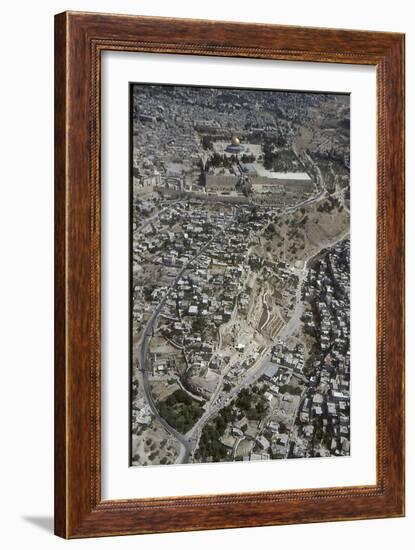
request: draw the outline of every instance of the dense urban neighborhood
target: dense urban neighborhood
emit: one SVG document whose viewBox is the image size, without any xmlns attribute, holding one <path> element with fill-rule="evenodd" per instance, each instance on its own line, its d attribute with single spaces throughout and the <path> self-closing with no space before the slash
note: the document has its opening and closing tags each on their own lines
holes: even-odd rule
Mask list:
<svg viewBox="0 0 415 550">
<path fill-rule="evenodd" d="M 350 120 L 349 95 L 340 94 L 133 84 L 131 96 L 131 344 L 131 462 L 132 466 L 339 456 L 350 455 L 350 174 L 349 163 Z"/>
</svg>

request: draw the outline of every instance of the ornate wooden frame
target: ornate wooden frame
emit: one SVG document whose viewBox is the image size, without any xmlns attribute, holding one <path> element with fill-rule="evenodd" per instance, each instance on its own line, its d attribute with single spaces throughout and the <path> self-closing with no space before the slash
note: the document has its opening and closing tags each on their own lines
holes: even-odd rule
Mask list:
<svg viewBox="0 0 415 550">
<path fill-rule="evenodd" d="M 55 534 L 67 538 L 193 530 L 402 516 L 404 512 L 404 35 L 400 34 L 131 16 L 65 12 L 55 17 L 55 389 Z M 377 454 L 377 485 L 242 494 L 102 501 L 100 486 L 100 56 L 102 50 L 119 50 L 374 65 L 377 71 Z"/>
</svg>

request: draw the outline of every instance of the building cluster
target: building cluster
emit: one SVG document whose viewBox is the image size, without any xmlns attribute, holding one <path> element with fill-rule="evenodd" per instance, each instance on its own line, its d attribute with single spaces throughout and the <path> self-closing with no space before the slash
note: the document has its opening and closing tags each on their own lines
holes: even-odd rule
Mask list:
<svg viewBox="0 0 415 550">
<path fill-rule="evenodd" d="M 350 241 L 346 239 L 327 251 L 315 262 L 303 287 L 304 299 L 312 306 L 303 316 L 304 329 L 315 337 L 315 345 L 310 349 L 300 342 L 289 348 L 284 341 L 278 341 L 272 349 L 269 361 L 265 368 L 262 379 L 264 383 L 264 398 L 270 404 L 261 421 L 257 422 L 250 434 L 243 434 L 251 443 L 242 456 L 243 460 L 261 460 L 273 458 L 299 458 L 317 456 L 350 455 L 350 328 L 349 324 L 350 268 Z M 232 442 L 231 435 L 238 437 L 234 424 L 229 427 L 225 440 Z M 284 420 L 284 412 L 294 420 L 290 428 Z"/>
<path fill-rule="evenodd" d="M 257 162 L 248 164 L 236 160 L 235 163 L 226 169 L 211 169 L 203 173 L 202 178 L 203 188 L 207 194 L 234 195 L 251 193 L 260 195 L 264 194 L 272 196 L 274 199 L 284 194 L 296 195 L 301 194 L 303 198 L 311 195 L 315 189 L 314 183 L 311 177 L 305 172 L 277 172 L 266 170 L 261 163 Z"/>
<path fill-rule="evenodd" d="M 344 239 L 316 260 L 310 269 L 308 277 L 304 285 L 304 298 L 310 305 L 303 318 L 305 330 L 316 340 L 308 361 L 307 370 L 310 386 L 301 407 L 298 422 L 298 437 L 292 451 L 293 456 L 308 456 L 310 449 L 323 455 L 348 455 L 350 451 L 350 239 Z"/>
<path fill-rule="evenodd" d="M 292 266 L 284 261 L 268 262 L 255 255 L 249 248 L 257 242 L 257 236 L 276 214 L 269 208 L 254 215 L 249 207 L 229 207 L 223 211 L 200 207 L 198 200 L 184 204 L 178 201 L 148 224 L 143 233 L 147 238 L 134 241 L 134 260 L 141 270 L 147 271 L 151 264 L 159 266 L 164 275 L 151 286 L 151 292 L 143 293 L 141 285 L 137 285 L 134 303 L 134 319 L 139 327 L 165 297 L 157 328 L 168 343 L 183 353 L 187 366 L 186 377 L 208 378 L 211 373 L 220 374 L 230 359 L 217 352 L 220 347 L 220 327 L 236 315 L 246 315 L 251 291 L 246 283 L 249 273 L 257 271 L 281 293 L 281 311 L 289 318 L 294 305 L 298 286 L 298 278 Z M 302 299 L 306 306 L 302 319 L 305 332 L 316 339 L 316 351 L 306 353 L 302 343 L 291 348 L 277 338 L 263 374 L 264 396 L 269 406 L 261 421 L 250 423 L 250 434 L 239 435 L 235 430 L 242 429 L 232 422 L 223 437 L 225 447 L 242 460 L 348 454 L 350 447 L 349 416 L 349 379 L 350 371 L 349 340 L 349 267 L 350 241 L 345 240 L 319 256 L 310 266 L 302 290 Z M 152 380 L 174 379 L 180 380 L 182 374 L 178 371 L 175 357 L 156 353 L 150 362 Z M 257 360 L 258 350 L 252 349 L 225 375 L 224 382 L 233 386 Z M 287 429 L 288 420 L 284 422 L 272 417 L 275 410 L 295 419 L 292 436 Z M 134 422 L 140 424 L 150 420 L 144 409 L 134 409 Z M 238 344 L 237 334 L 234 340 L 235 352 L 244 351 L 245 344 Z M 200 387 L 191 389 L 207 399 L 210 394 Z M 250 445 L 234 448 L 236 442 L 248 439 Z"/>
<path fill-rule="evenodd" d="M 160 332 L 172 346 L 183 351 L 192 375 L 207 376 L 209 371 L 220 372 L 223 359 L 215 352 L 219 346 L 219 328 L 237 313 L 246 314 L 250 296 L 246 281 L 251 270 L 256 268 L 255 256 L 251 257 L 250 246 L 257 241 L 256 234 L 263 229 L 273 212 L 266 212 L 260 221 L 249 218 L 251 210 L 247 207 L 233 207 L 227 212 L 216 212 L 214 206 L 210 211 L 190 202 L 186 209 L 179 203 L 170 207 L 169 211 L 160 215 L 157 222 L 147 225 L 147 235 L 145 239 L 134 241 L 134 262 L 136 278 L 156 265 L 162 270 L 162 275 L 151 284 L 146 294 L 142 290 L 142 285 L 136 284 L 134 290 L 133 321 L 137 332 L 156 306 L 164 299 L 158 326 Z M 255 360 L 254 354 L 232 370 L 232 376 L 236 377 Z"/>
<path fill-rule="evenodd" d="M 191 458 L 198 460 L 262 460 L 350 454 L 350 242 L 347 238 L 321 252 L 310 261 L 293 259 L 294 230 L 290 226 L 290 216 L 305 207 L 303 220 L 314 215 L 328 195 L 345 207 L 348 185 L 348 141 L 336 141 L 336 124 L 325 124 L 320 106 L 347 119 L 348 107 L 338 103 L 336 97 L 319 94 L 146 85 L 134 85 L 132 95 L 132 331 L 134 376 L 131 420 L 138 448 L 157 423 L 153 400 L 162 405 L 179 388 L 187 398 L 177 403 L 169 421 L 188 426 L 206 410 L 216 411 L 208 423 L 197 431 L 201 448 L 192 448 Z M 294 137 L 300 127 L 311 131 L 311 140 L 321 144 L 310 152 L 297 153 Z M 312 226 L 311 238 L 319 239 L 320 228 Z M 197 400 L 198 414 L 194 414 L 192 400 Z M 160 458 L 153 448 L 153 463 Z M 214 433 L 215 446 L 208 443 Z"/>
<path fill-rule="evenodd" d="M 261 161 L 263 140 L 270 139 L 282 149 L 291 150 L 293 136 L 300 119 L 302 125 L 311 124 L 313 110 L 323 102 L 328 103 L 327 97 L 317 94 L 297 94 L 282 92 L 243 90 L 236 91 L 224 89 L 183 87 L 179 86 L 134 85 L 132 105 L 132 130 L 133 136 L 132 173 L 136 186 L 192 191 L 219 192 L 229 194 L 238 193 L 238 182 L 242 174 L 252 177 L 252 189 L 254 193 L 270 195 L 283 192 L 313 192 L 313 180 L 295 160 L 281 171 L 265 171 Z M 208 157 L 219 149 L 225 157 L 236 157 L 233 168 L 225 168 L 219 171 L 205 168 Z M 249 153 L 258 161 L 251 165 L 240 162 L 243 155 Z M 204 140 L 208 140 L 209 147 L 203 147 Z M 166 109 L 166 97 L 169 105 Z M 335 104 L 335 95 L 332 100 Z"/>
</svg>

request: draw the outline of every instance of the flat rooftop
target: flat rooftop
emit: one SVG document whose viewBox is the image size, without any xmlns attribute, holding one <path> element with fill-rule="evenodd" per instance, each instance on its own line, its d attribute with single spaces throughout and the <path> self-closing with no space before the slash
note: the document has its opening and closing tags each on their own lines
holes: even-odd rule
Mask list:
<svg viewBox="0 0 415 550">
<path fill-rule="evenodd" d="M 303 181 L 311 181 L 311 178 L 308 173 L 304 172 L 276 172 L 265 169 L 263 165 L 259 163 L 253 163 L 251 166 L 254 168 L 258 175 L 266 177 L 270 179 L 290 180 Z"/>
</svg>

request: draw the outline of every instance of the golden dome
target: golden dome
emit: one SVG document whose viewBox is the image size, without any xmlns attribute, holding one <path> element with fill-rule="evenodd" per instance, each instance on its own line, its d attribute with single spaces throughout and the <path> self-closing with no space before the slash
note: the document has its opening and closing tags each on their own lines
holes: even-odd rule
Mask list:
<svg viewBox="0 0 415 550">
<path fill-rule="evenodd" d="M 234 145 L 239 145 L 240 143 L 240 141 L 238 137 L 236 136 L 232 136 L 231 143 Z"/>
</svg>

